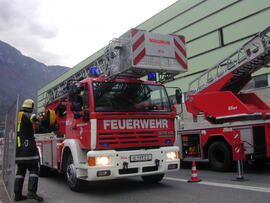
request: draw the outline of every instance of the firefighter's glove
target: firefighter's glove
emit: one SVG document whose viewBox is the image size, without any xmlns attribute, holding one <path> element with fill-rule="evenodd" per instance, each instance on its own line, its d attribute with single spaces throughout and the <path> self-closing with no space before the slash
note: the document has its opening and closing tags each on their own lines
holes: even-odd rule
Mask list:
<svg viewBox="0 0 270 203">
<path fill-rule="evenodd" d="M 36 114 L 32 114 L 30 118 L 31 122 L 34 123 L 32 122 L 37 122 L 38 120 Z"/>
</svg>

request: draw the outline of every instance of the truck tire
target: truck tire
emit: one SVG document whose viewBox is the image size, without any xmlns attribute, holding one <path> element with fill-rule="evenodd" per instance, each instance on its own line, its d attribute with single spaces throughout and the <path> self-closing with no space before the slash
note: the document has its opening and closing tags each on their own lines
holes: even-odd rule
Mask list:
<svg viewBox="0 0 270 203">
<path fill-rule="evenodd" d="M 162 178 L 163 180 L 164 174 L 158 174 L 156 175 L 152 175 L 142 176 L 143 181 L 148 184 L 152 184 L 161 182 Z"/>
<path fill-rule="evenodd" d="M 208 155 L 209 162 L 212 169 L 218 171 L 227 171 L 231 169 L 232 165 L 232 156 L 230 148 L 227 144 L 221 141 L 219 141 L 211 144 L 209 148 Z"/>
<path fill-rule="evenodd" d="M 73 162 L 73 158 L 72 155 L 70 155 L 67 160 L 65 172 L 65 177 L 68 185 L 72 191 L 78 192 L 82 191 L 83 185 L 83 181 L 77 178 L 76 175 L 76 171 L 75 166 Z"/>
</svg>

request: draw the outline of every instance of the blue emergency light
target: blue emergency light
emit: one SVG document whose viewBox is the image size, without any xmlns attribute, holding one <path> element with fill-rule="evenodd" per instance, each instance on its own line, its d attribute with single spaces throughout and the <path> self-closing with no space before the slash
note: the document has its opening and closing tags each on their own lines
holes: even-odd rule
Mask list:
<svg viewBox="0 0 270 203">
<path fill-rule="evenodd" d="M 101 146 L 105 147 L 109 147 L 109 143 L 101 143 Z"/>
<path fill-rule="evenodd" d="M 151 81 L 156 81 L 157 77 L 156 73 L 154 72 L 150 72 L 148 75 L 148 80 Z"/>
<path fill-rule="evenodd" d="M 88 69 L 88 76 L 91 77 L 98 77 L 101 73 L 99 68 L 95 66 L 91 67 Z"/>
<path fill-rule="evenodd" d="M 169 139 L 166 139 L 165 142 L 167 144 L 171 144 L 173 142 Z"/>
</svg>

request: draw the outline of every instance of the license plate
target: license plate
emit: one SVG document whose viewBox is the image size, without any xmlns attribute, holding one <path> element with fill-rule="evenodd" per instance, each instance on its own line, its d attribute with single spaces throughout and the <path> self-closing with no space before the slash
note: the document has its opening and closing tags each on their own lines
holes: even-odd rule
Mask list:
<svg viewBox="0 0 270 203">
<path fill-rule="evenodd" d="M 139 154 L 135 155 L 131 155 L 130 158 L 130 162 L 138 162 L 151 161 L 152 159 L 152 154 Z"/>
</svg>

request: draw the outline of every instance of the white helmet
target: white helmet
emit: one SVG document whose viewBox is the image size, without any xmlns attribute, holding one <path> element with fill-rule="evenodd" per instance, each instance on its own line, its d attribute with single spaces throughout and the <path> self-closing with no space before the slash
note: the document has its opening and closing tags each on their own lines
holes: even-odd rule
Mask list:
<svg viewBox="0 0 270 203">
<path fill-rule="evenodd" d="M 23 103 L 22 107 L 25 108 L 29 108 L 33 109 L 34 107 L 34 101 L 31 99 L 26 99 Z"/>
</svg>

